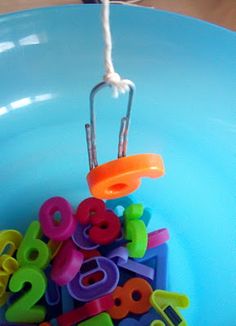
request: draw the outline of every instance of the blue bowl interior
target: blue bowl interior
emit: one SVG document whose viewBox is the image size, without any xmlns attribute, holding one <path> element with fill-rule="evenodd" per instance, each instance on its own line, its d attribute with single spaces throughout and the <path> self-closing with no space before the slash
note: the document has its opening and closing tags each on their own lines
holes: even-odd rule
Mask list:
<svg viewBox="0 0 236 326">
<path fill-rule="evenodd" d="M 123 77 L 132 79 L 137 84 L 129 136 L 128 154 L 151 152 L 159 153 L 163 156 L 166 168 L 166 177 L 156 180 L 145 179 L 134 196 L 136 200 L 153 209 L 150 230 L 167 226 L 171 236 L 169 243 L 169 290 L 188 294 L 191 301 L 190 308 L 183 313 L 190 325 L 234 325 L 236 293 L 235 284 L 236 257 L 235 252 L 236 227 L 235 210 L 235 126 L 235 63 L 236 41 L 235 33 L 194 19 L 155 10 L 122 6 L 112 6 L 111 19 L 114 47 L 113 55 L 115 67 Z M 51 196 L 62 195 L 75 205 L 89 194 L 85 177 L 88 171 L 88 164 L 84 126 L 89 120 L 88 96 L 91 89 L 103 77 L 103 46 L 99 6 L 87 6 L 83 5 L 49 8 L 8 15 L 0 17 L 0 61 L 1 81 L 0 104 L 0 204 L 1 228 L 16 228 L 24 231 L 30 221 L 37 218 L 38 210 L 43 201 Z M 127 95 L 115 100 L 111 98 L 111 91 L 107 88 L 96 97 L 98 155 L 99 163 L 116 158 L 119 123 L 127 102 Z"/>
</svg>

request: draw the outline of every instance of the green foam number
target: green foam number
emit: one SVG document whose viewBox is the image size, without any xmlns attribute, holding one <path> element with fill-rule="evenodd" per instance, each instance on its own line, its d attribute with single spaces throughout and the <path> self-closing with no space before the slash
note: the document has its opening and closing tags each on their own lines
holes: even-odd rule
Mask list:
<svg viewBox="0 0 236 326">
<path fill-rule="evenodd" d="M 131 220 L 126 223 L 125 224 L 125 239 L 129 241 L 126 246 L 128 250 L 129 256 L 133 258 L 142 258 L 145 254 L 147 247 L 148 237 L 146 227 L 143 221 L 139 220 Z"/>
<path fill-rule="evenodd" d="M 145 254 L 147 248 L 148 238 L 147 230 L 144 222 L 140 219 L 143 215 L 144 209 L 142 205 L 143 204 L 131 204 L 126 208 L 124 212 L 125 222 L 125 239 L 129 241 L 126 246 L 128 250 L 129 256 L 133 258 L 142 258 Z"/>
<path fill-rule="evenodd" d="M 33 221 L 28 228 L 19 248 L 17 252 L 17 259 L 20 265 L 21 266 L 28 265 L 32 265 L 36 266 L 41 269 L 46 268 L 49 263 L 51 254 L 47 245 L 47 244 L 40 240 L 42 233 L 39 221 Z"/>
<path fill-rule="evenodd" d="M 14 273 L 9 283 L 9 287 L 12 292 L 18 292 L 22 290 L 26 282 L 31 284 L 31 288 L 26 292 L 10 306 L 6 312 L 5 317 L 8 322 L 19 322 L 28 323 L 37 322 L 41 322 L 45 319 L 46 311 L 45 307 L 39 305 L 35 305 L 41 298 L 44 294 L 46 290 L 47 284 L 47 280 L 44 274 L 41 270 L 36 267 L 32 266 L 24 266 L 26 267 L 21 267 L 18 271 Z"/>
<path fill-rule="evenodd" d="M 134 220 L 139 219 L 143 216 L 144 210 L 143 205 L 141 204 L 131 204 L 125 209 L 124 213 L 125 219 L 126 221 L 130 220 Z"/>
<path fill-rule="evenodd" d="M 89 319 L 85 321 L 78 324 L 78 326 L 96 326 L 100 325 L 105 326 L 112 326 L 114 325 L 110 316 L 108 313 L 100 313 L 100 314 Z"/>
</svg>

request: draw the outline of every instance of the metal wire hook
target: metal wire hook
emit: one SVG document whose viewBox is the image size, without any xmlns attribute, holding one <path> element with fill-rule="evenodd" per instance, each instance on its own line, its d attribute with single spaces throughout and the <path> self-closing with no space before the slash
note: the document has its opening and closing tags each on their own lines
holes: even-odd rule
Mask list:
<svg viewBox="0 0 236 326">
<path fill-rule="evenodd" d="M 96 122 L 94 104 L 95 97 L 98 92 L 103 88 L 110 85 L 103 81 L 95 86 L 91 91 L 90 96 L 90 123 L 85 124 L 87 146 L 90 170 L 98 166 L 97 158 L 96 141 Z M 125 157 L 127 152 L 128 132 L 130 122 L 130 118 L 131 112 L 134 89 L 130 84 L 129 87 L 129 95 L 127 109 L 126 116 L 121 119 L 120 131 L 119 132 L 118 154 L 118 158 Z"/>
</svg>

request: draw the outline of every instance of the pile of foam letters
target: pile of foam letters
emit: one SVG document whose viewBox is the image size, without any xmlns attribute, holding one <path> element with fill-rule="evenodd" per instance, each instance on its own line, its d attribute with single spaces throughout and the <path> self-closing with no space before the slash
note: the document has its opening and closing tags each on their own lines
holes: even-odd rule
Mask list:
<svg viewBox="0 0 236 326">
<path fill-rule="evenodd" d="M 35 325 L 48 326 L 52 325 L 65 326 L 77 325 L 84 326 L 107 326 L 116 325 L 123 326 L 160 325 L 183 326 L 187 324 L 179 310 L 190 305 L 187 295 L 166 291 L 166 277 L 168 248 L 166 243 L 170 237 L 167 229 L 161 229 L 148 234 L 147 227 L 151 217 L 151 211 L 140 204 L 136 204 L 128 197 L 112 200 L 106 202 L 92 197 L 81 202 L 75 211 L 68 201 L 61 197 L 52 197 L 43 203 L 39 211 L 39 220 L 32 221 L 25 233 L 24 238 L 17 230 L 4 230 L 0 232 L 0 306 L 5 312 L 5 318 L 7 322 L 1 321 L 0 325 Z"/>
</svg>

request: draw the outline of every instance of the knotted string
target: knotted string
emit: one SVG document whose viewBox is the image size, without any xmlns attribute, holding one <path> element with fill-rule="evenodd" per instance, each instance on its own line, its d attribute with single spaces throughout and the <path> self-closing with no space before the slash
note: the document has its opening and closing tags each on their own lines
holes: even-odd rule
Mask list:
<svg viewBox="0 0 236 326">
<path fill-rule="evenodd" d="M 112 60 L 112 41 L 110 25 L 110 1 L 108 0 L 103 0 L 102 18 L 102 22 L 104 38 L 104 52 L 105 70 L 104 81 L 113 87 L 113 96 L 117 98 L 118 97 L 120 93 L 124 93 L 128 91 L 129 91 L 129 86 L 133 87 L 134 88 L 135 87 L 134 83 L 130 80 L 126 79 L 122 79 L 120 75 L 115 71 L 114 66 Z"/>
</svg>

